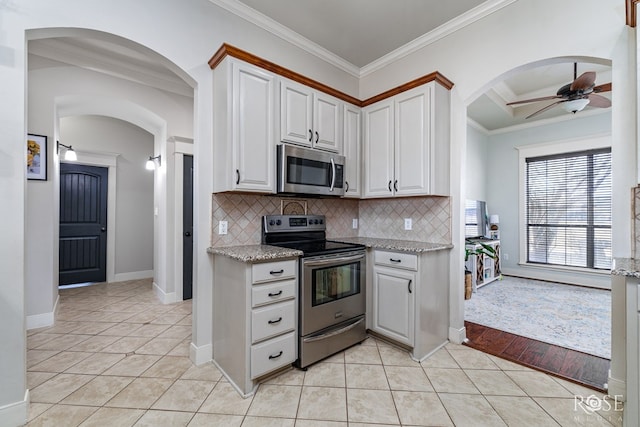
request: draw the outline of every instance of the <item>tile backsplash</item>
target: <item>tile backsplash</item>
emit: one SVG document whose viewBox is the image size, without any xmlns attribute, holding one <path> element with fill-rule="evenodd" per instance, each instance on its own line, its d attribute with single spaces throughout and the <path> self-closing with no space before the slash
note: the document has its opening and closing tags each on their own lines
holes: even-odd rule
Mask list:
<svg viewBox="0 0 640 427">
<path fill-rule="evenodd" d="M 450 206 L 449 197 L 412 197 L 406 198 L 358 200 L 356 199 L 301 199 L 306 201 L 308 214 L 321 214 L 326 216 L 327 238 L 352 237 L 356 236 L 447 243 L 451 241 Z M 261 219 L 263 215 L 281 214 L 281 200 L 290 200 L 277 196 L 229 193 L 212 194 L 212 216 L 211 247 L 259 244 L 261 239 Z M 228 221 L 228 234 L 218 235 L 218 221 Z M 412 231 L 404 230 L 404 218 L 412 218 Z M 359 221 L 359 229 L 353 229 L 351 221 L 356 217 Z"/>
</svg>

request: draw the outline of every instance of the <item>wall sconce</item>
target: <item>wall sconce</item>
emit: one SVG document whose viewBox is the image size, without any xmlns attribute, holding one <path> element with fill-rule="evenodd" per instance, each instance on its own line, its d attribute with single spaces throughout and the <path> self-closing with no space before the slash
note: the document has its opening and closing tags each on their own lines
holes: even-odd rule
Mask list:
<svg viewBox="0 0 640 427">
<path fill-rule="evenodd" d="M 58 141 L 57 141 L 56 152 L 58 155 L 61 147 L 67 148 L 64 156 L 64 160 L 69 161 L 77 161 L 77 155 L 75 151 L 72 147 L 71 145 L 65 145 L 61 143 Z"/>
<path fill-rule="evenodd" d="M 150 156 L 146 163 L 146 166 L 145 166 L 147 170 L 155 170 L 156 168 L 156 160 L 157 162 L 157 167 L 161 167 L 161 155 L 159 155 L 154 157 Z"/>
</svg>

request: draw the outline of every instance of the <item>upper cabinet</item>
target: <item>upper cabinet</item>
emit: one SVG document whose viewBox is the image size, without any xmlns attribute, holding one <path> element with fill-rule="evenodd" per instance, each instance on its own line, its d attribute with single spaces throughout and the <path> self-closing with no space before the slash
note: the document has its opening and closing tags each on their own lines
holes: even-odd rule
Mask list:
<svg viewBox="0 0 640 427">
<path fill-rule="evenodd" d="M 334 152 L 342 153 L 342 126 L 343 102 L 336 98 L 290 80 L 282 78 L 280 85 L 280 140 L 282 141 Z"/>
<path fill-rule="evenodd" d="M 361 108 L 345 103 L 343 116 L 344 120 L 344 131 L 343 135 L 344 149 L 344 155 L 346 160 L 345 171 L 345 197 L 361 198 L 361 173 L 362 157 L 361 152 L 362 130 L 362 117 Z"/>
<path fill-rule="evenodd" d="M 243 191 L 273 193 L 275 189 L 274 178 L 275 156 L 275 138 L 276 76 L 262 69 L 227 56 L 214 70 L 214 192 L 233 191 Z"/>
<path fill-rule="evenodd" d="M 449 91 L 433 81 L 368 106 L 363 109 L 364 119 L 364 197 L 379 197 L 425 195 L 449 195 Z"/>
</svg>

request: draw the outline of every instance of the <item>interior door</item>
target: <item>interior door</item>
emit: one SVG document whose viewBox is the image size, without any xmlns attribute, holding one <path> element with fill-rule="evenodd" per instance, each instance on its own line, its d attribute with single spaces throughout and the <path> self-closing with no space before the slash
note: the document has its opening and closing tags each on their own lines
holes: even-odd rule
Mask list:
<svg viewBox="0 0 640 427">
<path fill-rule="evenodd" d="M 70 163 L 60 163 L 60 170 L 59 267 L 59 285 L 92 282 L 106 282 L 107 230 L 107 190 L 108 168 L 89 166 Z"/>
<path fill-rule="evenodd" d="M 183 300 L 192 299 L 193 270 L 193 156 L 189 155 L 184 155 L 183 180 Z"/>
</svg>

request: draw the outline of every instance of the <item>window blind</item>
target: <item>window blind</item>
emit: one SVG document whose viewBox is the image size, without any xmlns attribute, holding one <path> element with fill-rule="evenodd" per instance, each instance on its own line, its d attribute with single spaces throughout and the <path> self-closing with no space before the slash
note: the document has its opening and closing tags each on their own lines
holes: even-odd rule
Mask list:
<svg viewBox="0 0 640 427">
<path fill-rule="evenodd" d="M 530 158 L 526 158 L 526 204 L 527 238 L 527 262 L 533 263 L 602 269 L 611 269 L 611 148 L 601 149 Z"/>
</svg>

